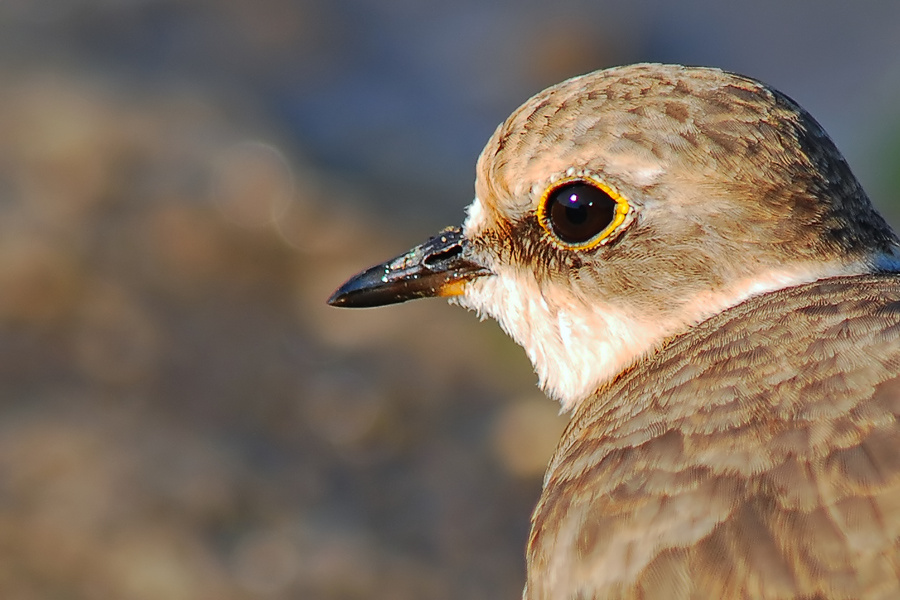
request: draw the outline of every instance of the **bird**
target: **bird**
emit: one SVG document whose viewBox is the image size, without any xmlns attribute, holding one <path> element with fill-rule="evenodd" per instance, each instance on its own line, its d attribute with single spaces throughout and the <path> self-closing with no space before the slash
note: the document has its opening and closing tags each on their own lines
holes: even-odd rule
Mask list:
<svg viewBox="0 0 900 600">
<path fill-rule="evenodd" d="M 418 247 L 349 279 L 328 301 L 337 307 L 368 307 L 439 296 L 495 320 L 527 353 L 543 390 L 572 416 L 548 465 L 527 544 L 523 600 L 652 599 L 870 599 L 900 596 L 900 240 L 876 209 L 822 125 L 791 98 L 757 80 L 711 67 L 641 64 L 604 69 L 564 81 L 533 96 L 496 129 L 477 161 L 474 198 L 462 227 L 447 228 Z"/>
</svg>

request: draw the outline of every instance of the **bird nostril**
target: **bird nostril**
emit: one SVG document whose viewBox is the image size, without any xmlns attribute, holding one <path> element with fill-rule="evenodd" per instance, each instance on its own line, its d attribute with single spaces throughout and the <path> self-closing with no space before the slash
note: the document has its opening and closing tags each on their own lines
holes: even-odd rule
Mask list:
<svg viewBox="0 0 900 600">
<path fill-rule="evenodd" d="M 460 255 L 462 252 L 462 248 L 461 244 L 455 244 L 453 246 L 431 254 L 425 257 L 422 262 L 426 267 L 433 267 L 441 264 Z"/>
</svg>

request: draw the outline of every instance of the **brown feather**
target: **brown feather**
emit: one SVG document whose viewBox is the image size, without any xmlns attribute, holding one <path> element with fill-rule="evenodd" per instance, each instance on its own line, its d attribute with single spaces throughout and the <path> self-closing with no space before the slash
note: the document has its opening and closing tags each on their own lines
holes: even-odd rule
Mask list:
<svg viewBox="0 0 900 600">
<path fill-rule="evenodd" d="M 900 305 L 900 277 L 893 275 L 836 278 L 762 295 L 715 316 L 674 339 L 578 408 L 551 463 L 542 497 L 533 518 L 526 599 L 753 598 L 874 598 L 900 595 Z"/>
</svg>

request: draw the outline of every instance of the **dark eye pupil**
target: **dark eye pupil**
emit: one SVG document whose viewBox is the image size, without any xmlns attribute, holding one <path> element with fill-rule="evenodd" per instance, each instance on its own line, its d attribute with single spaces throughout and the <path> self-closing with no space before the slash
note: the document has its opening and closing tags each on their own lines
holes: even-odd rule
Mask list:
<svg viewBox="0 0 900 600">
<path fill-rule="evenodd" d="M 605 191 L 581 181 L 561 186 L 552 192 L 548 198 L 547 216 L 554 233 L 563 241 L 569 243 L 583 243 L 596 236 L 609 226 L 615 218 L 616 203 Z"/>
</svg>

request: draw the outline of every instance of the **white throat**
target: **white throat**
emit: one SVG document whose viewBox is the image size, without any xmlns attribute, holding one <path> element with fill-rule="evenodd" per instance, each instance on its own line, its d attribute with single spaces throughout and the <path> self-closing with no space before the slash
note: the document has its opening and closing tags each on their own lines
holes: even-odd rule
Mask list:
<svg viewBox="0 0 900 600">
<path fill-rule="evenodd" d="M 664 338 L 665 334 L 657 325 L 649 326 L 610 306 L 589 306 L 571 300 L 571 295 L 565 290 L 539 286 L 533 276 L 527 273 L 502 272 L 494 276 L 480 278 L 468 284 L 464 295 L 454 298 L 455 302 L 478 313 L 481 318 L 489 316 L 497 320 L 506 333 L 524 348 L 536 371 L 541 388 L 550 396 L 560 402 L 563 411 L 568 411 L 593 392 L 601 383 L 613 377 Z"/>
</svg>

